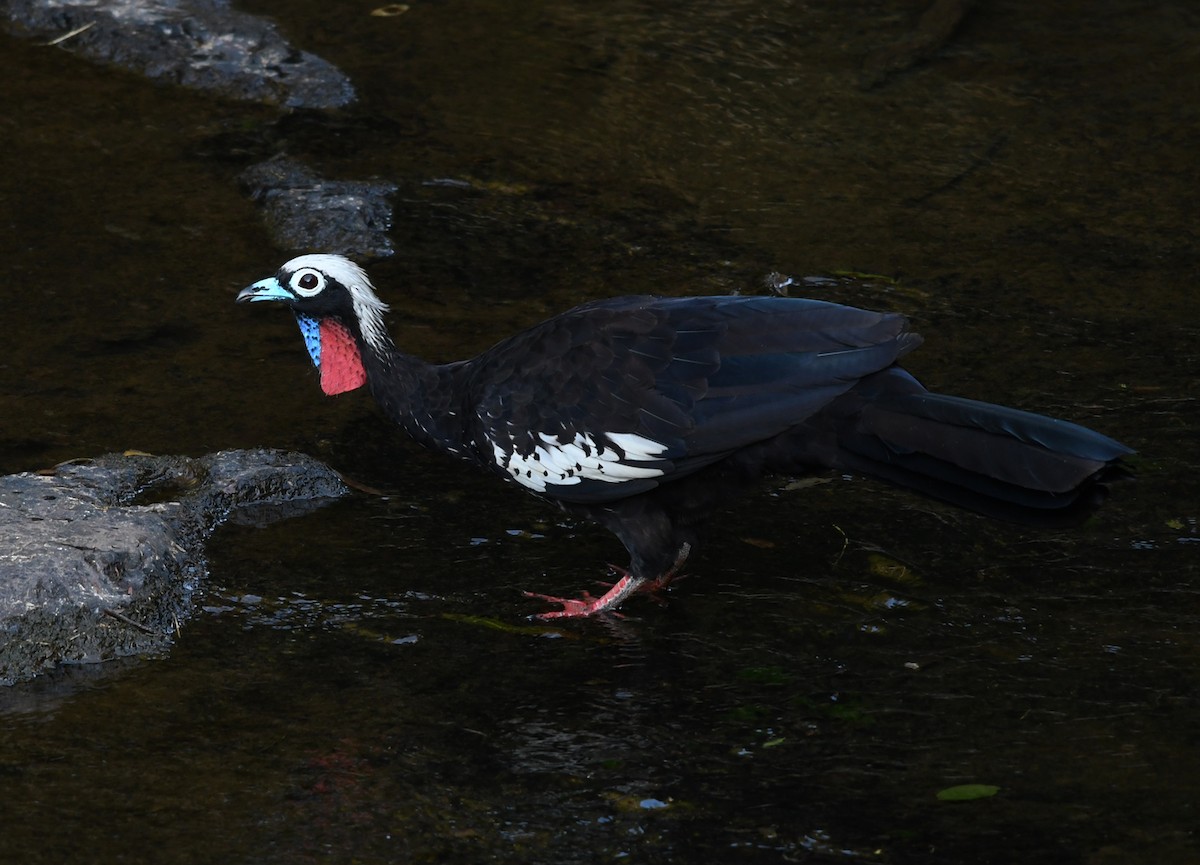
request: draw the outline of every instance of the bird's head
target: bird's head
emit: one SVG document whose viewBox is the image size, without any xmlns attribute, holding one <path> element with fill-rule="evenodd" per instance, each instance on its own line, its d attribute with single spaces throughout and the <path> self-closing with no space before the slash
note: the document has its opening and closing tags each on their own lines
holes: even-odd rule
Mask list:
<svg viewBox="0 0 1200 865">
<path fill-rule="evenodd" d="M 294 258 L 283 265 L 275 275 L 256 282 L 241 291 L 236 298 L 238 303 L 271 301 L 284 303 L 291 308 L 297 319 L 310 357 L 320 372 L 322 389 L 331 395 L 355 389 L 367 383 L 362 354 L 364 350 L 385 356 L 391 344 L 382 319 L 387 307 L 377 296 L 364 270 L 346 257 L 329 254 L 310 254 Z"/>
</svg>

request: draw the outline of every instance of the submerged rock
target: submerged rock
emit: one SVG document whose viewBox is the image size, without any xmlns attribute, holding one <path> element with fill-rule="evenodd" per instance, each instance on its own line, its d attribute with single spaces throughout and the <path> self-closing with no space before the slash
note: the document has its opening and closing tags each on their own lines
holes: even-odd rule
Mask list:
<svg viewBox="0 0 1200 865">
<path fill-rule="evenodd" d="M 166 649 L 192 608 L 192 594 L 206 571 L 202 544 L 218 524 L 233 514 L 262 524 L 308 511 L 345 494 L 346 488 L 332 469 L 305 455 L 268 450 L 244 450 L 215 453 L 201 458 L 109 455 L 92 460 L 62 464 L 47 474 L 24 473 L 0 477 L 0 686 L 28 679 L 63 662 L 83 663 Z"/>
<path fill-rule="evenodd" d="M 127 68 L 150 77 L 198 89 L 215 91 L 231 99 L 271 103 L 293 108 L 337 108 L 354 100 L 354 90 L 347 77 L 327 61 L 289 45 L 271 21 L 231 9 L 227 0 L 0 0 L 0 13 L 9 19 L 11 32 L 33 36 L 90 59 Z"/>
<path fill-rule="evenodd" d="M 282 249 L 293 251 L 322 250 L 362 258 L 384 258 L 395 253 L 389 234 L 392 221 L 392 207 L 388 198 L 398 190 L 394 184 L 375 181 L 346 181 L 326 180 L 304 165 L 283 155 L 249 167 L 241 174 L 240 181 L 264 208 L 266 223 L 275 244 Z"/>
<path fill-rule="evenodd" d="M 349 79 L 331 63 L 288 44 L 272 21 L 232 9 L 229 0 L 0 0 L 0 24 L 16 35 L 31 37 L 89 59 L 122 67 L 154 79 L 212 92 L 230 99 L 306 109 L 337 109 L 353 101 L 356 93 Z M 295 251 L 321 250 L 370 259 L 387 257 L 395 253 L 389 236 L 392 208 L 388 198 L 397 187 L 377 181 L 327 181 L 294 160 L 278 157 L 247 169 L 242 183 L 263 206 L 267 226 L 279 248 Z"/>
</svg>

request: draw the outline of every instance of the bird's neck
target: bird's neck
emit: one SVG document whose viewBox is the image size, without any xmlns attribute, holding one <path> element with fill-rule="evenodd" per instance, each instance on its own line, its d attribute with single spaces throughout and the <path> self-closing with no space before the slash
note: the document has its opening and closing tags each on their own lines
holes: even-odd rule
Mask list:
<svg viewBox="0 0 1200 865">
<path fill-rule="evenodd" d="M 401 353 L 388 337 L 374 345 L 360 343 L 368 387 L 384 413 L 422 444 L 438 450 L 457 453 L 463 442 L 463 423 L 458 410 L 454 370 L 459 365 L 432 365 L 417 357 Z"/>
</svg>

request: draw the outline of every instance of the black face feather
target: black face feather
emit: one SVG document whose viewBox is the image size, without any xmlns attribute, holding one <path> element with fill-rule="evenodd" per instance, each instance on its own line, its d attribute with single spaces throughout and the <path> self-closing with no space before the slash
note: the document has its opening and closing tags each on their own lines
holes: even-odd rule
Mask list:
<svg viewBox="0 0 1200 865">
<path fill-rule="evenodd" d="M 296 299 L 291 302 L 292 309 L 315 318 L 321 318 L 332 315 L 340 318 L 352 320 L 354 316 L 352 303 L 348 288 L 335 278 L 311 267 L 307 267 L 294 270 L 281 270 L 275 278 L 290 290 Z"/>
</svg>

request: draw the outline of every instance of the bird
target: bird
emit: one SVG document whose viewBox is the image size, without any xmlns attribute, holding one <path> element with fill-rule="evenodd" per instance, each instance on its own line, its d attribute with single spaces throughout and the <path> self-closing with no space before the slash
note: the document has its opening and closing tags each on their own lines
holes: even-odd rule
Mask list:
<svg viewBox="0 0 1200 865">
<path fill-rule="evenodd" d="M 701 539 L 706 519 L 762 476 L 831 470 L 864 475 L 991 517 L 1034 525 L 1062 525 L 1086 515 L 1102 500 L 1131 448 L 1085 426 L 1013 408 L 929 391 L 897 362 L 923 342 L 902 314 L 872 311 L 820 300 L 777 296 L 625 296 L 586 302 L 503 340 L 471 359 L 432 364 L 398 349 L 384 322 L 388 309 L 361 266 L 341 255 L 318 253 L 291 258 L 274 274 L 239 291 L 237 303 L 278 302 L 292 309 L 324 393 L 332 396 L 367 386 L 383 413 L 423 446 L 463 459 L 612 532 L 629 552 L 628 568 L 611 567 L 615 580 L 603 594 L 564 597 L 524 592 L 551 605 L 537 619 L 580 618 L 613 614 L 635 593 L 656 594 L 671 584 Z"/>
</svg>

